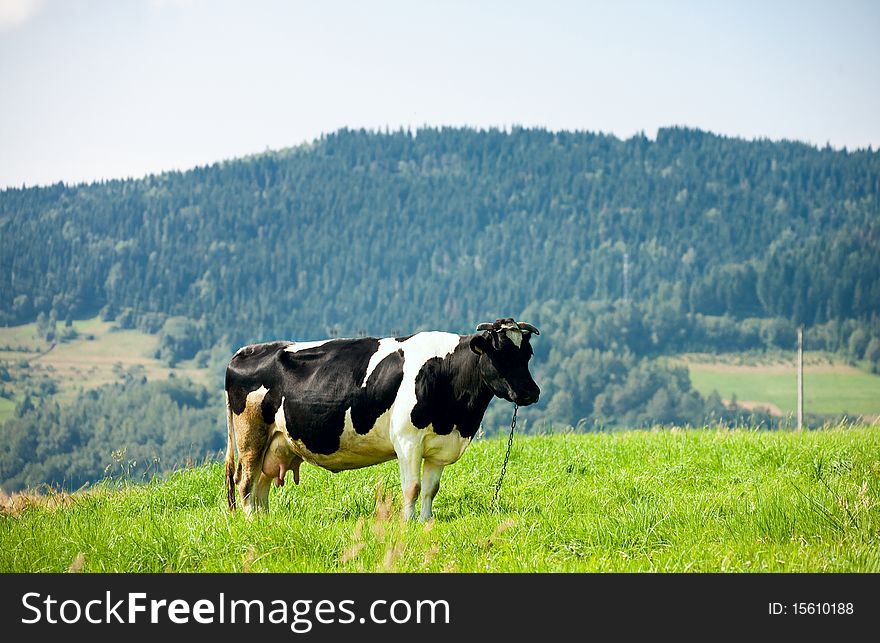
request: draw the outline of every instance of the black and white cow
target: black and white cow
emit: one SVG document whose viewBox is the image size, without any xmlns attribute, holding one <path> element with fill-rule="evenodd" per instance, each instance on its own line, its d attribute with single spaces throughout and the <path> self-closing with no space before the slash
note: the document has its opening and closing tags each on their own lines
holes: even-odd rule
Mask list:
<svg viewBox="0 0 880 643">
<path fill-rule="evenodd" d="M 488 404 L 495 395 L 523 406 L 537 402 L 540 391 L 528 369 L 531 335 L 540 333 L 534 326 L 507 318 L 478 326 L 476 334 L 462 336 L 445 332 L 421 332 L 408 337 L 340 339 L 306 342 L 279 341 L 242 347 L 233 357 L 226 370 L 228 437 L 226 460 L 226 483 L 229 509 L 235 510 L 237 484 L 246 514 L 267 509 L 270 484 L 282 485 L 287 471 L 292 471 L 297 484 L 302 460 L 335 472 L 377 464 L 395 458 L 399 459 L 404 517 L 415 518 L 415 503 L 421 492 L 421 520 L 430 518 L 443 467 L 458 460 L 478 430 Z M 240 457 L 236 468 L 235 447 Z"/>
</svg>

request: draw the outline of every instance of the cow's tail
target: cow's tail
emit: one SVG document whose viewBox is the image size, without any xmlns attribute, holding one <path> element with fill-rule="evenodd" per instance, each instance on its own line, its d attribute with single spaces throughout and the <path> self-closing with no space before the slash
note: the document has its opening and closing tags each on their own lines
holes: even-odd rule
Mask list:
<svg viewBox="0 0 880 643">
<path fill-rule="evenodd" d="M 236 510 L 235 462 L 234 430 L 233 421 L 233 415 L 227 392 L 226 397 L 227 425 L 227 447 L 225 461 L 225 475 L 228 507 L 231 512 Z"/>
</svg>

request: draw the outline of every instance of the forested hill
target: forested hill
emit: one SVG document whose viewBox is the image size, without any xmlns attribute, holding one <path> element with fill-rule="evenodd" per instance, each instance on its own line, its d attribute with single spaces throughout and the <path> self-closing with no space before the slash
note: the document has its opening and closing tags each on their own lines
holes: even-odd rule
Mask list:
<svg viewBox="0 0 880 643">
<path fill-rule="evenodd" d="M 341 130 L 307 145 L 180 172 L 97 184 L 4 190 L 0 196 L 0 323 L 81 318 L 100 311 L 105 319 L 163 334 L 163 355 L 172 362 L 218 345 L 230 348 L 252 341 L 407 333 L 426 328 L 470 332 L 476 323 L 507 315 L 528 320 L 546 331 L 534 348 L 546 378 L 563 377 L 541 401 L 562 420 L 632 418 L 614 410 L 645 409 L 661 388 L 673 391 L 671 404 L 656 403 L 658 418 L 698 420 L 703 409 L 687 402 L 688 378 L 644 371 L 636 383 L 627 379 L 642 358 L 671 351 L 791 346 L 796 323 L 812 328 L 813 348 L 880 352 L 880 153 L 871 150 L 839 151 L 792 142 L 743 141 L 685 128 L 661 129 L 653 141 L 641 135 L 625 140 L 604 134 L 523 130 L 428 129 L 387 133 Z M 638 392 L 627 399 L 606 388 L 615 383 Z"/>
<path fill-rule="evenodd" d="M 688 129 L 660 129 L 656 140 L 537 130 L 491 131 L 432 129 L 384 134 L 341 130 L 309 145 L 178 173 L 91 185 L 7 190 L 0 194 L 1 322 L 23 322 L 52 311 L 59 320 L 92 314 L 104 306 L 174 314 L 205 321 L 212 339 L 229 333 L 234 341 L 278 336 L 298 338 L 324 336 L 334 327 L 344 334 L 442 327 L 459 329 L 548 300 L 617 300 L 624 297 L 624 252 L 628 259 L 630 299 L 675 302 L 683 312 L 780 317 L 809 324 L 875 315 L 880 304 L 880 154 L 869 151 L 848 153 L 788 142 L 747 142 Z"/>
</svg>

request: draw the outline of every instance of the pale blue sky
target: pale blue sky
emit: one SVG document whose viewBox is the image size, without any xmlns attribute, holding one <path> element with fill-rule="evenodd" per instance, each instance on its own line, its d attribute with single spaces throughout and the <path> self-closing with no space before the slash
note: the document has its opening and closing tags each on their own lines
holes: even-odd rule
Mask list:
<svg viewBox="0 0 880 643">
<path fill-rule="evenodd" d="M 680 124 L 745 138 L 796 139 L 821 146 L 878 148 L 880 139 L 880 2 L 835 0 L 822 2 L 764 1 L 526 2 L 434 1 L 322 2 L 202 0 L 0 0 L 0 187 L 140 176 L 299 144 L 344 126 L 375 128 L 430 125 L 525 126 L 610 132 L 624 139 L 642 130 L 652 138 L 660 126 Z"/>
</svg>

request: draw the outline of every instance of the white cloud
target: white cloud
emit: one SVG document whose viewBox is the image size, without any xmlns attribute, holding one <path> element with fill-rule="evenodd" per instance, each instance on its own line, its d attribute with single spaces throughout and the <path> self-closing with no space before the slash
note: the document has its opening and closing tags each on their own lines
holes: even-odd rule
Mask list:
<svg viewBox="0 0 880 643">
<path fill-rule="evenodd" d="M 22 25 L 38 13 L 44 4 L 45 0 L 0 0 L 0 30 L 13 29 Z"/>
</svg>

